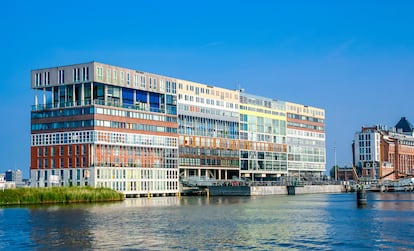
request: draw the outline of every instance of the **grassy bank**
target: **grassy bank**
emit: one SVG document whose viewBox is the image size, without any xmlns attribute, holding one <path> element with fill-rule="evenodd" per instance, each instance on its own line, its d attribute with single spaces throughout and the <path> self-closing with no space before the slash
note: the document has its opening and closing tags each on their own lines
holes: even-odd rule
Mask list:
<svg viewBox="0 0 414 251">
<path fill-rule="evenodd" d="M 120 201 L 124 199 L 124 195 L 113 190 L 106 188 L 78 187 L 52 187 L 48 188 L 28 188 L 6 189 L 3 191 L 0 190 L 0 206 L 9 205 L 19 205 L 38 204 L 61 203 L 95 202 L 114 201 Z"/>
</svg>

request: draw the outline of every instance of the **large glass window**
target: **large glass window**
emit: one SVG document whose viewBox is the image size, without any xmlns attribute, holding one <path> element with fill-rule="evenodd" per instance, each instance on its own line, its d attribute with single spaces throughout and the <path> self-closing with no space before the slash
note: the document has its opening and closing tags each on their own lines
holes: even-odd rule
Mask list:
<svg viewBox="0 0 414 251">
<path fill-rule="evenodd" d="M 127 88 L 123 88 L 122 91 L 122 99 L 124 104 L 133 104 L 134 98 L 134 90 L 132 89 Z"/>
<path fill-rule="evenodd" d="M 147 92 L 138 90 L 136 92 L 136 101 L 138 102 L 147 103 Z"/>
</svg>

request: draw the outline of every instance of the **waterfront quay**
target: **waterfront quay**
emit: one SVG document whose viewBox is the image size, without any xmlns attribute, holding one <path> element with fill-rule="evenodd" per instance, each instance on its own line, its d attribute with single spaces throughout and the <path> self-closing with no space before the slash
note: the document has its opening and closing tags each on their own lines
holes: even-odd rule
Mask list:
<svg viewBox="0 0 414 251">
<path fill-rule="evenodd" d="M 336 193 L 355 192 L 360 189 L 369 192 L 414 192 L 414 186 L 411 178 L 407 184 L 407 179 L 396 182 L 387 182 L 385 183 L 372 180 L 364 182 L 346 181 L 327 181 L 319 180 L 303 181 L 295 180 L 273 181 L 245 181 L 241 180 L 217 181 L 199 179 L 182 182 L 181 194 L 186 195 L 196 194 L 210 196 L 224 196 L 228 195 L 247 196 L 285 195 L 315 194 L 330 193 Z"/>
<path fill-rule="evenodd" d="M 343 193 L 351 190 L 350 182 L 307 182 L 291 181 L 287 182 L 283 181 L 254 182 L 238 181 L 214 182 L 203 182 L 199 183 L 195 183 L 191 187 L 189 183 L 183 183 L 182 191 L 181 194 L 186 195 L 224 196 L 255 196 L 278 195 L 292 195 L 307 194 L 330 193 Z"/>
</svg>

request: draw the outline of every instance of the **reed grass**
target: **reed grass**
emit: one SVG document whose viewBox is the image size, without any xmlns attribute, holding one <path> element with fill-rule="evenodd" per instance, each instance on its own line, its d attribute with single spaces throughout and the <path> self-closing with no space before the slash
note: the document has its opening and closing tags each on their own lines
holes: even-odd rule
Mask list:
<svg viewBox="0 0 414 251">
<path fill-rule="evenodd" d="M 124 200 L 124 195 L 111 189 L 107 188 L 78 187 L 51 187 L 49 188 L 21 188 L 0 190 L 0 206 L 9 205 L 18 205 L 37 204 L 60 203 L 94 202 L 119 201 Z"/>
</svg>

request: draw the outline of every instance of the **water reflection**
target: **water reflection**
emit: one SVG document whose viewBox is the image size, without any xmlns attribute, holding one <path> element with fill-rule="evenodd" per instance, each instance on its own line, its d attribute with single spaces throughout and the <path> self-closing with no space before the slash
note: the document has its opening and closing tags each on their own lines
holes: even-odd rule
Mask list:
<svg viewBox="0 0 414 251">
<path fill-rule="evenodd" d="M 414 193 L 410 193 L 409 192 L 405 193 L 373 193 L 369 194 L 369 198 L 371 201 L 375 201 L 375 205 L 378 209 L 389 210 L 394 210 L 403 211 L 407 210 L 410 211 L 414 210 Z"/>
<path fill-rule="evenodd" d="M 414 202 L 413 195 L 367 194 L 368 206 L 362 210 L 357 208 L 354 194 L 341 194 L 329 195 L 313 195 L 248 197 L 173 197 L 137 198 L 118 203 L 65 205 L 27 208 L 8 208 L 0 210 L 0 243 L 19 249 L 97 249 L 202 250 L 245 250 L 306 249 L 329 250 L 336 249 L 407 249 L 414 248 L 413 243 L 414 237 L 410 230 L 414 225 L 413 209 Z"/>
<path fill-rule="evenodd" d="M 30 210 L 30 219 L 31 233 L 30 238 L 35 244 L 35 245 L 41 249 L 48 247 L 52 248 L 55 247 L 64 247 L 69 249 L 73 249 L 81 247 L 86 249 L 94 247 L 93 246 L 94 235 L 91 233 L 89 223 L 85 220 L 90 217 L 90 213 L 88 211 L 81 208 L 59 207 L 53 206 L 55 207 L 41 208 L 37 208 Z"/>
</svg>

